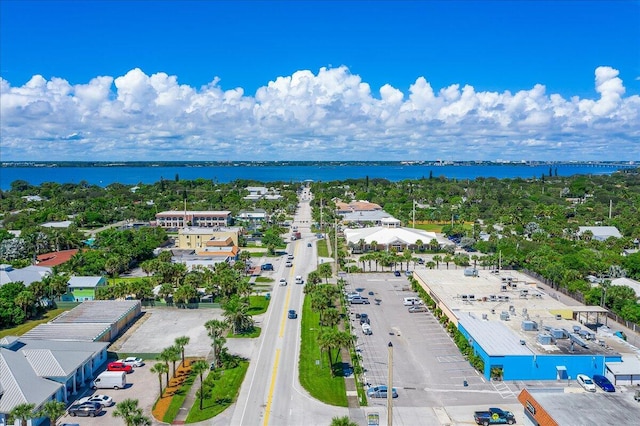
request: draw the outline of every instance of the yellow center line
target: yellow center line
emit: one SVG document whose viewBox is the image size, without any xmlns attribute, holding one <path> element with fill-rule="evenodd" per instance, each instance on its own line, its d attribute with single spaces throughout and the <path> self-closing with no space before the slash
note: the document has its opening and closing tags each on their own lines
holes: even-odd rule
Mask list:
<svg viewBox="0 0 640 426">
<path fill-rule="evenodd" d="M 287 290 L 285 302 L 285 308 L 281 322 L 281 325 L 279 333 L 279 337 L 281 338 L 283 337 L 285 328 L 286 322 L 288 315 L 288 309 L 290 298 L 291 291 L 289 286 L 287 286 Z"/>
<path fill-rule="evenodd" d="M 267 426 L 269 421 L 271 405 L 276 382 L 278 365 L 279 365 L 280 349 L 276 349 L 276 356 L 272 373 L 272 377 L 269 390 L 267 403 L 266 406 L 264 419 L 263 426 Z"/>
</svg>

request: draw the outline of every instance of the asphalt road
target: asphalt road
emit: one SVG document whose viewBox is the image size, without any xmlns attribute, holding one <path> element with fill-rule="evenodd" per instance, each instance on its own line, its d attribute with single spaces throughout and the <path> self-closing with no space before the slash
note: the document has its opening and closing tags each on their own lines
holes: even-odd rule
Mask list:
<svg viewBox="0 0 640 426">
<path fill-rule="evenodd" d="M 310 195 L 305 192 L 300 196 L 300 204 L 291 227 L 297 226 L 303 237 L 288 244 L 287 252 L 294 255 L 293 266 L 289 268 L 284 266 L 284 261 L 276 262 L 273 277 L 277 283 L 281 277 L 289 281 L 287 286 L 276 286 L 273 291 L 269 309 L 263 319 L 260 341 L 253 353 L 250 366 L 232 414 L 220 418 L 215 424 L 248 425 L 326 425 L 330 423 L 333 416 L 346 415 L 348 409 L 325 405 L 311 398 L 301 386 L 298 379 L 298 364 L 300 345 L 300 317 L 291 320 L 287 316 L 288 310 L 293 309 L 300 315 L 304 296 L 303 290 L 304 285 L 295 285 L 295 275 L 301 275 L 305 281 L 308 273 L 317 267 L 315 237 L 310 228 L 311 214 L 309 203 Z M 312 246 L 307 246 L 310 241 Z"/>
</svg>

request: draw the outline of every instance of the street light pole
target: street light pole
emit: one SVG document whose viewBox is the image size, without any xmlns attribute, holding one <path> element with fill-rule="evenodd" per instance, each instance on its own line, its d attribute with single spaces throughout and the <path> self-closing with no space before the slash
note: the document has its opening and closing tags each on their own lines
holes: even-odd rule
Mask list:
<svg viewBox="0 0 640 426">
<path fill-rule="evenodd" d="M 393 346 L 390 341 L 388 344 L 388 372 L 387 395 L 387 425 L 392 426 L 393 422 L 392 415 L 393 387 Z"/>
</svg>

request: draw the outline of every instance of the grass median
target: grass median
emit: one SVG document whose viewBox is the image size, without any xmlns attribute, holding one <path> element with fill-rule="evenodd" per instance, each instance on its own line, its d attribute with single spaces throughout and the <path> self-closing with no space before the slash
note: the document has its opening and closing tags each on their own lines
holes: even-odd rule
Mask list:
<svg viewBox="0 0 640 426">
<path fill-rule="evenodd" d="M 340 376 L 332 377 L 331 372 L 331 368 L 328 361 L 323 360 L 323 355 L 320 350 L 317 342 L 320 329 L 319 322 L 319 314 L 311 309 L 311 305 L 310 296 L 306 295 L 304 300 L 301 329 L 301 342 L 299 366 L 299 376 L 302 386 L 315 398 L 330 405 L 346 407 L 348 405 L 344 377 Z"/>
</svg>

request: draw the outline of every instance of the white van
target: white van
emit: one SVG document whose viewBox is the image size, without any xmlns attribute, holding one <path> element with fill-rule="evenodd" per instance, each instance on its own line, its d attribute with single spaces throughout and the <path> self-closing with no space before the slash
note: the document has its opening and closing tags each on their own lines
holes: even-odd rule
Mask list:
<svg viewBox="0 0 640 426">
<path fill-rule="evenodd" d="M 366 323 L 364 323 L 360 326 L 362 327 L 363 334 L 368 335 L 372 335 L 372 330 L 370 324 Z"/>
<path fill-rule="evenodd" d="M 420 305 L 424 302 L 417 297 L 405 297 L 403 302 L 404 306 L 407 306 Z"/>
<path fill-rule="evenodd" d="M 91 388 L 94 389 L 122 389 L 126 387 L 126 372 L 116 371 L 105 371 L 97 376 L 91 383 Z"/>
</svg>

